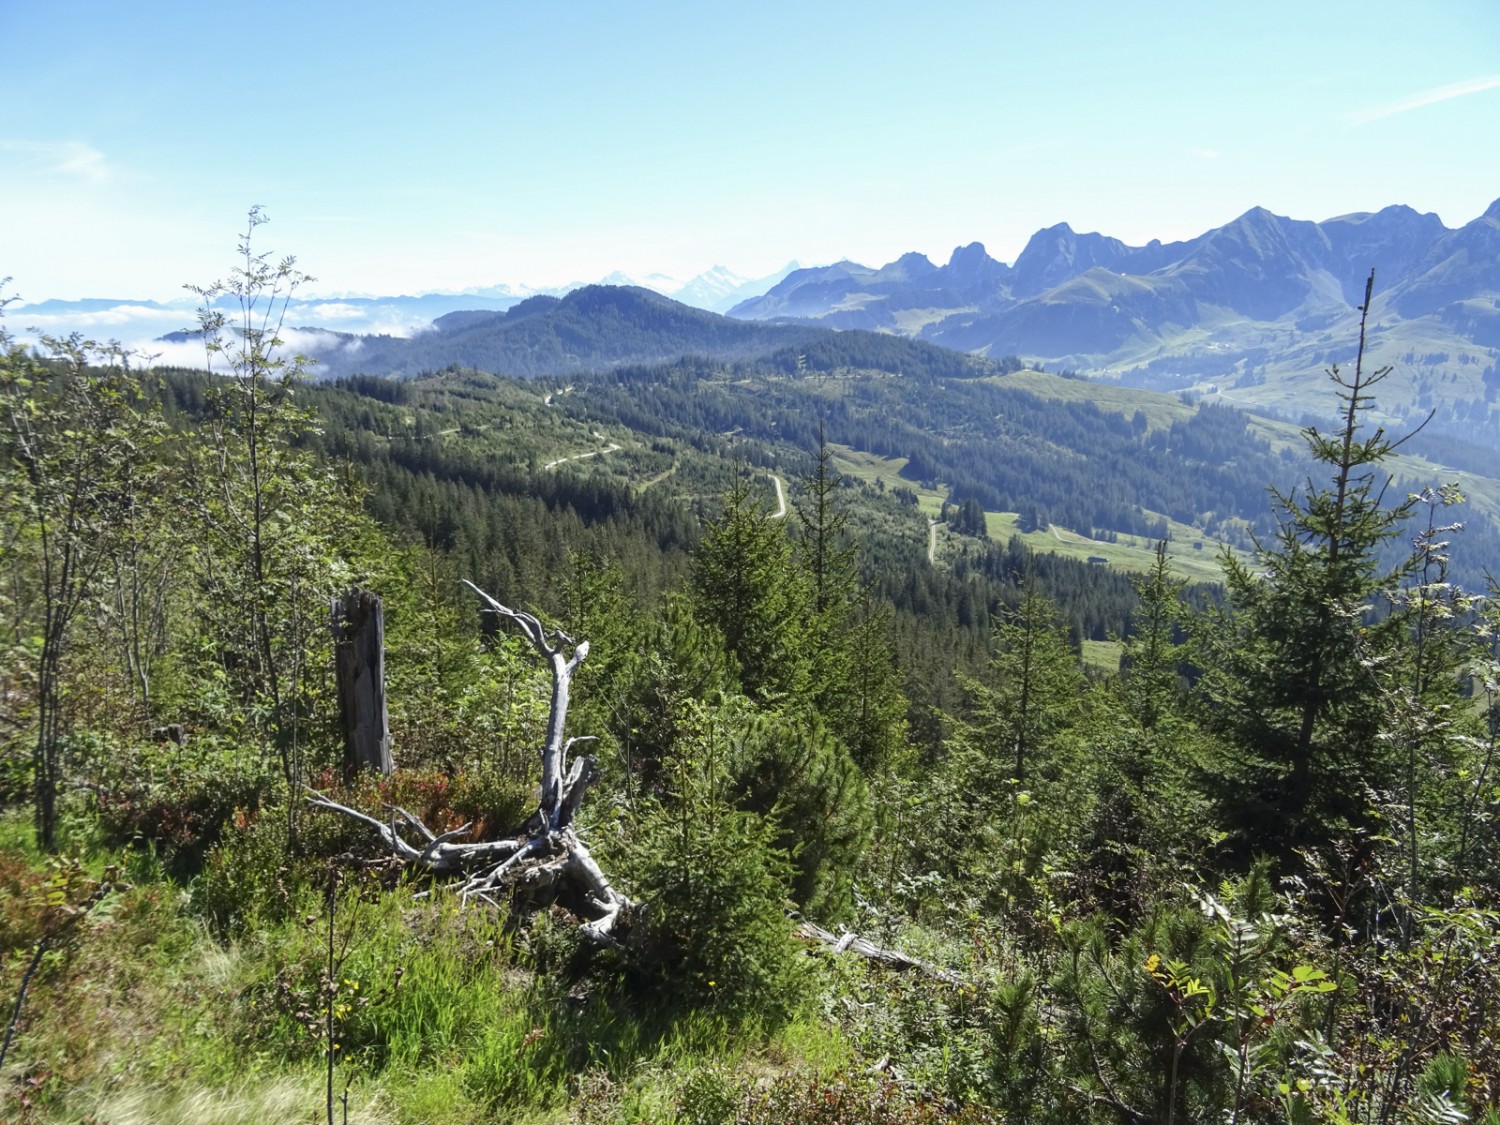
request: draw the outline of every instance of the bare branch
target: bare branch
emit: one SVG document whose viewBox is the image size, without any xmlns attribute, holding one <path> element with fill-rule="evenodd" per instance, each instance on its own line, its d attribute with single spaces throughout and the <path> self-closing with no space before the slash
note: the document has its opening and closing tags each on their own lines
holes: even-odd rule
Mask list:
<svg viewBox="0 0 1500 1125">
<path fill-rule="evenodd" d="M 629 899 L 615 891 L 588 850 L 570 829 L 565 829 L 564 833 L 568 843 L 568 856 L 570 868 L 578 873 L 588 890 L 593 901 L 603 911 L 599 918 L 580 927 L 580 935 L 589 940 L 602 943 L 613 941 L 611 931 L 623 912 L 631 908 L 632 904 Z"/>
<path fill-rule="evenodd" d="M 408 861 L 416 859 L 422 854 L 406 842 L 396 831 L 393 824 L 388 825 L 366 814 L 336 802 L 326 795 L 315 790 L 308 790 L 305 796 L 308 803 L 314 807 L 341 813 L 365 823 L 375 829 L 395 854 Z"/>
<path fill-rule="evenodd" d="M 394 854 L 406 861 L 435 872 L 467 870 L 507 859 L 526 844 L 524 840 L 510 839 L 462 844 L 451 842 L 451 838 L 469 830 L 470 824 L 438 837 L 413 817 L 416 828 L 427 838 L 427 846 L 420 850 L 405 841 L 393 824 L 385 824 L 371 816 L 341 804 L 324 794 L 309 789 L 306 799 L 310 805 L 357 819 L 373 828 Z"/>
<path fill-rule="evenodd" d="M 589 651 L 587 641 L 579 642 L 570 659 L 565 659 L 561 648 L 572 640 L 559 630 L 552 634 L 559 639 L 556 647 L 549 644 L 547 631 L 534 615 L 507 607 L 471 582 L 464 580 L 465 584 L 483 600 L 491 611 L 516 622 L 541 655 L 548 661 L 552 675 L 553 686 L 547 737 L 541 751 L 542 774 L 540 807 L 552 831 L 559 828 L 563 793 L 562 775 L 565 762 L 564 732 L 572 675 Z"/>
<path fill-rule="evenodd" d="M 586 657 L 589 651 L 589 642 L 585 639 L 576 646 L 573 657 L 567 662 L 566 668 L 566 672 L 571 675 Z M 561 637 L 563 636 L 560 632 L 557 636 Z"/>
<path fill-rule="evenodd" d="M 554 655 L 556 651 L 547 642 L 545 629 L 536 617 L 526 612 L 513 610 L 500 602 L 468 580 L 463 578 L 462 582 L 477 594 L 491 612 L 515 622 L 521 627 L 523 633 L 545 658 Z"/>
<path fill-rule="evenodd" d="M 596 760 L 591 756 L 585 756 L 576 760 L 565 785 L 558 818 L 560 828 L 565 828 L 571 825 L 588 787 L 598 776 Z"/>
<path fill-rule="evenodd" d="M 388 810 L 398 814 L 411 826 L 420 832 L 429 843 L 436 838 L 429 828 L 421 821 L 402 807 L 391 805 L 384 805 Z"/>
<path fill-rule="evenodd" d="M 852 932 L 836 935 L 804 920 L 796 928 L 797 936 L 829 946 L 834 954 L 850 952 L 898 970 L 916 969 L 924 975 L 951 985 L 962 986 L 964 979 L 952 971 L 897 951 L 880 946 Z"/>
<path fill-rule="evenodd" d="M 461 897 L 466 901 L 471 897 L 479 893 L 500 888 L 504 875 L 515 865 L 540 850 L 540 844 L 546 837 L 530 839 L 512 855 L 493 867 L 472 877 L 461 889 Z"/>
<path fill-rule="evenodd" d="M 435 852 L 444 844 L 467 833 L 472 826 L 472 820 L 457 828 L 444 833 L 431 841 L 415 862 L 422 866 L 426 866 Z"/>
</svg>

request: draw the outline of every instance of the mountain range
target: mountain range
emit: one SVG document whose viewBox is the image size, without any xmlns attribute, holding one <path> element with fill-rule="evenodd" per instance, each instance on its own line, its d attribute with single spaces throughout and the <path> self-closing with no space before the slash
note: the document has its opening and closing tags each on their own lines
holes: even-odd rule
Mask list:
<svg viewBox="0 0 1500 1125">
<path fill-rule="evenodd" d="M 286 322 L 299 328 L 291 345 L 318 357 L 329 374 L 406 374 L 458 365 L 522 375 L 554 375 L 694 355 L 734 362 L 809 343 L 815 330 L 862 330 L 992 358 L 1019 356 L 1034 364 L 1136 386 L 1226 401 L 1263 414 L 1298 419 L 1327 407 L 1325 367 L 1353 360 L 1365 280 L 1374 271 L 1368 359 L 1398 371 L 1380 390 L 1377 417 L 1385 424 L 1408 424 L 1434 413 L 1431 433 L 1489 448 L 1500 447 L 1500 204 L 1500 200 L 1457 230 L 1403 205 L 1310 223 L 1256 208 L 1191 240 L 1136 246 L 1060 224 L 1035 233 L 1013 264 L 997 261 L 977 242 L 956 248 L 943 266 L 913 252 L 877 268 L 846 261 L 823 267 L 786 269 L 751 282 L 719 266 L 685 283 L 654 274 L 641 285 L 619 273 L 606 284 L 545 291 L 500 285 L 466 293 L 296 301 Z M 179 331 L 194 319 L 184 304 L 95 299 L 13 306 L 13 322 L 46 330 L 160 341 L 161 362 L 201 363 L 201 348 Z"/>
<path fill-rule="evenodd" d="M 853 262 L 797 270 L 721 318 L 636 287 L 589 286 L 562 297 L 534 297 L 507 311 L 469 310 L 437 318 L 430 331 L 405 340 L 332 338 L 315 348 L 330 373 L 413 374 L 454 364 L 520 375 L 556 375 L 692 355 L 733 362 L 811 343 L 816 329 L 874 333 L 994 359 L 1019 356 L 1027 362 L 1145 388 L 1187 393 L 1294 420 L 1329 410 L 1325 368 L 1354 360 L 1365 282 L 1374 271 L 1367 360 L 1398 372 L 1381 386 L 1374 417 L 1383 424 L 1413 426 L 1432 413 L 1429 436 L 1488 449 L 1500 448 L 1500 207 L 1499 200 L 1484 215 L 1454 230 L 1435 216 L 1399 206 L 1317 222 L 1288 219 L 1260 207 L 1191 240 L 1137 246 L 1060 224 L 1037 233 L 1012 265 L 996 261 L 977 242 L 957 248 L 942 267 L 913 252 L 876 269 Z"/>
<path fill-rule="evenodd" d="M 851 262 L 795 271 L 764 294 L 733 307 L 731 316 L 771 322 L 800 322 L 895 333 L 982 355 L 1011 355 L 1157 389 L 1190 389 L 1288 413 L 1306 407 L 1307 374 L 1352 358 L 1365 282 L 1373 268 L 1372 358 L 1406 368 L 1406 390 L 1387 397 L 1386 408 L 1394 418 L 1438 408 L 1448 422 L 1478 428 L 1495 426 L 1500 377 L 1500 205 L 1499 199 L 1483 215 L 1455 230 L 1435 216 L 1398 206 L 1316 222 L 1293 220 L 1258 207 L 1189 241 L 1132 246 L 1099 233 L 1078 233 L 1065 223 L 1037 232 L 1011 266 L 993 259 L 979 242 L 956 248 L 944 266 L 911 252 L 877 269 Z"/>
</svg>

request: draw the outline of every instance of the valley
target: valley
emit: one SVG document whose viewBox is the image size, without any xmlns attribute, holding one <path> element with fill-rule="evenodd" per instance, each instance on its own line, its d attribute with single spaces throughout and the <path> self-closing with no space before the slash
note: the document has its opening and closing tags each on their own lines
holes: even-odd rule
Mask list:
<svg viewBox="0 0 1500 1125">
<path fill-rule="evenodd" d="M 1006 4 L 460 4 L 76 5 L 18 1 L 0 19 L 0 597 L 0 1125 L 1500 1125 L 1500 145 L 1500 3 Z"/>
<path fill-rule="evenodd" d="M 608 1120 L 671 1120 L 699 1083 L 717 1081 L 748 1121 L 761 1087 L 717 1074 L 730 1056 L 794 1083 L 816 1055 L 829 1058 L 843 1088 L 866 1090 L 871 1056 L 900 1059 L 887 1100 L 945 1090 L 961 1120 L 1044 1084 L 1051 1121 L 1117 1120 L 1072 1094 L 1089 1065 L 1038 1029 L 1024 1039 L 1053 1053 L 1008 1070 L 990 1031 L 1019 1002 L 1031 1018 L 1119 1028 L 1094 1000 L 1101 980 L 1179 988 L 1147 949 L 1182 949 L 1151 918 L 1207 918 L 1186 888 L 1214 879 L 1248 916 L 1259 908 L 1256 848 L 1296 871 L 1304 848 L 1339 839 L 1347 819 L 1384 824 L 1352 794 L 1370 776 L 1404 797 L 1408 847 L 1451 848 L 1437 828 L 1453 816 L 1490 849 L 1491 821 L 1465 794 L 1493 740 L 1489 604 L 1471 598 L 1500 567 L 1500 484 L 1486 440 L 1458 437 L 1436 388 L 1394 376 L 1360 406 L 1402 435 L 1428 400 L 1433 428 L 1394 449 L 1365 427 L 1378 475 L 1311 456 L 1306 426 L 1337 433 L 1338 390 L 1321 370 L 1296 376 L 1296 399 L 1209 371 L 1109 378 L 902 337 L 938 324 L 924 304 L 884 331 L 724 318 L 634 287 L 588 287 L 495 310 L 457 310 L 414 338 L 340 338 L 311 382 L 238 382 L 166 364 L 114 399 L 142 431 L 106 461 L 157 475 L 105 525 L 158 531 L 109 541 L 115 560 L 98 580 L 103 640 L 80 638 L 68 715 L 88 737 L 57 752 L 84 787 L 63 799 L 59 824 L 125 850 L 143 893 L 68 877 L 127 909 L 102 939 L 194 950 L 166 974 L 278 1073 L 289 1105 L 334 1070 L 401 1121 L 431 1120 L 427 1091 L 474 1122 L 548 1108 L 573 1121 L 589 1074 L 609 1077 Z M 317 896 L 371 840 L 315 818 L 342 808 L 379 827 L 398 800 L 431 844 L 520 824 L 535 792 L 531 763 L 548 696 L 520 648 L 477 627 L 458 578 L 556 622 L 596 650 L 578 681 L 577 709 L 598 744 L 598 797 L 579 821 L 602 865 L 654 912 L 618 915 L 639 935 L 617 950 L 587 952 L 561 904 L 473 950 L 489 915 L 396 887 Z M 326 686 L 328 597 L 355 576 L 388 593 L 394 775 L 342 785 Z M 128 985 L 128 958 L 47 981 L 24 1048 L 55 1052 L 75 1012 Z M 136 990 L 129 1025 L 169 1044 L 210 1102 L 231 1096 L 208 1062 L 204 1018 Z M 900 984 L 788 943 L 787 905 L 850 928 L 830 948 L 889 948 L 932 971 Z M 1317 936 L 1297 939 L 1307 986 L 1374 990 L 1383 947 L 1360 945 L 1351 970 Z M 104 1053 L 72 1054 L 50 1104 L 119 1113 Z M 1323 675 L 1338 676 L 1339 702 L 1315 704 L 1315 785 L 1301 788 L 1281 742 Z M 1313 550 L 1333 487 L 1352 496 L 1346 544 L 1360 567 L 1351 593 Z M 0 509 L 16 613 L 43 571 L 22 508 Z M 943 1009 L 936 1055 L 921 1029 L 890 1025 L 908 1004 L 938 1007 L 954 979 L 968 980 L 983 1026 Z M 321 908 L 357 951 L 336 988 L 308 984 L 325 954 L 305 944 Z M 261 582 L 241 537 L 259 457 L 273 581 Z M 140 661 L 126 607 L 150 605 L 146 573 L 160 574 L 160 666 Z M 479 1062 L 452 1062 L 459 1039 L 422 1007 L 432 995 L 461 998 Z M 0 652 L 4 698 L 24 730 L 30 697 L 22 642 Z M 1140 1006 L 1127 1019 L 1132 1068 L 1149 1075 L 1159 1024 Z M 145 741 L 130 715 L 186 718 L 190 745 Z M 158 1116 L 172 1102 L 156 1060 L 132 1061 Z M 304 1028 L 313 1014 L 362 1047 L 344 1059 Z M 1401 524 L 1381 512 L 1435 485 L 1456 485 Z M 1050 977 L 1047 996 L 1012 994 L 1014 964 Z M 263 665 L 297 686 L 290 712 L 277 713 Z M 1420 698 L 1393 672 L 1445 661 Z M 1219 1077 L 1192 1085 L 1194 1099 L 1232 1105 Z M 805 973 L 836 1014 L 798 1007 Z M 57 433 L 107 444 L 117 428 L 69 425 Z M 324 794 L 299 816 L 289 777 Z M 1098 964 L 1070 971 L 1066 953 L 1092 942 Z M 689 888 L 718 877 L 711 910 L 698 910 Z M 953 807 L 982 825 L 975 840 L 951 831 Z M 33 845 L 14 816 L 0 822 L 22 856 Z M 271 1087 L 234 1094 L 274 1117 Z M 245 631 L 265 604 L 269 651 Z M 36 417 L 60 417 L 91 399 L 74 394 Z M 1217 355 L 1223 340 L 1201 325 L 1192 338 Z M 723 922 L 723 902 L 759 912 Z M 383 938 L 356 930 L 377 915 Z"/>
</svg>

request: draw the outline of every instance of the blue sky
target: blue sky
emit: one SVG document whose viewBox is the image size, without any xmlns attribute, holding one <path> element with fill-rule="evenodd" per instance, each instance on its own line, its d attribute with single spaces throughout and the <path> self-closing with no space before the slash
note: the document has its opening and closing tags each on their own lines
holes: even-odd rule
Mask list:
<svg viewBox="0 0 1500 1125">
<path fill-rule="evenodd" d="M 1257 3 L 838 3 L 441 3 L 184 3 L 0 0 L 0 273 L 25 300 L 90 296 L 169 299 L 225 273 L 248 206 L 261 203 L 272 218 L 261 245 L 296 254 L 321 293 L 400 293 L 512 283 L 554 285 L 620 271 L 688 276 L 720 263 L 745 276 L 846 257 L 876 265 L 914 249 L 942 262 L 955 246 L 977 240 L 1009 262 L 1035 230 L 1061 221 L 1135 242 L 1193 236 L 1257 205 L 1306 220 L 1404 202 L 1460 226 L 1500 195 L 1500 3 L 1490 0 Z"/>
</svg>

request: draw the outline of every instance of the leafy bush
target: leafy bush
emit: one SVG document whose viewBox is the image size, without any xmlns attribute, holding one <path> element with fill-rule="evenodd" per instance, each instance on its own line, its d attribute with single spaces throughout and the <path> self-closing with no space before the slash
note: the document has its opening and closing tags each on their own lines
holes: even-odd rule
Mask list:
<svg viewBox="0 0 1500 1125">
<path fill-rule="evenodd" d="M 742 1095 L 738 1084 L 731 1073 L 719 1067 L 703 1067 L 692 1070 L 683 1083 L 678 1099 L 676 1122 L 680 1125 L 728 1125 L 733 1119 Z"/>
<path fill-rule="evenodd" d="M 770 819 L 779 827 L 774 842 L 792 857 L 791 897 L 809 914 L 831 922 L 847 913 L 855 871 L 870 836 L 873 818 L 866 782 L 845 746 L 820 723 L 782 712 L 756 715 L 747 709 L 735 715 L 733 774 L 737 804 Z"/>
<path fill-rule="evenodd" d="M 750 1091 L 734 1120 L 737 1125 L 998 1125 L 1000 1118 L 981 1108 L 939 1103 L 912 1095 L 889 1078 L 866 1075 L 841 1075 L 831 1081 L 786 1077 Z"/>
<path fill-rule="evenodd" d="M 658 809 L 643 823 L 635 849 L 635 890 L 645 901 L 636 961 L 650 991 L 690 1007 L 706 1006 L 737 1016 L 758 1014 L 774 1024 L 789 1015 L 795 1004 L 805 963 L 792 943 L 786 913 L 790 866 L 783 853 L 773 847 L 773 830 L 755 814 L 728 809 L 704 823 L 685 825 L 674 810 Z"/>
<path fill-rule="evenodd" d="M 274 774 L 240 745 L 206 735 L 183 747 L 165 744 L 118 745 L 100 742 L 82 761 L 93 788 L 102 840 L 107 846 L 150 844 L 175 875 L 190 875 L 200 868 L 207 853 L 218 843 L 238 811 L 259 809 L 275 785 Z"/>
<path fill-rule="evenodd" d="M 0 852 L 0 952 L 9 953 L 28 948 L 44 933 L 43 910 L 46 900 L 46 876 L 15 852 Z"/>
<path fill-rule="evenodd" d="M 220 816 L 216 838 L 193 888 L 193 905 L 223 932 L 238 932 L 253 920 L 282 921 L 297 909 L 296 902 L 309 888 L 321 886 L 328 860 L 347 852 L 375 859 L 383 846 L 374 830 L 351 818 L 295 808 L 295 843 L 285 807 L 260 809 L 249 803 Z M 472 839 L 492 838 L 517 829 L 532 805 L 532 792 L 505 778 L 486 773 L 467 773 L 451 777 L 432 770 L 397 770 L 387 779 L 366 772 L 347 787 L 338 785 L 334 771 L 327 770 L 314 781 L 341 803 L 382 820 L 397 806 L 419 818 L 435 832 L 448 832 L 470 822 Z"/>
<path fill-rule="evenodd" d="M 237 826 L 209 852 L 202 873 L 193 881 L 192 908 L 209 919 L 221 933 L 232 934 L 244 931 L 257 922 L 282 921 L 296 913 L 299 899 L 305 891 L 309 872 L 299 871 L 291 856 L 288 825 L 285 815 L 259 815 L 240 810 L 236 815 Z"/>
<path fill-rule="evenodd" d="M 467 837 L 474 840 L 498 838 L 517 831 L 537 805 L 532 782 L 523 782 L 492 770 L 476 769 L 449 774 L 429 768 L 396 770 L 386 779 L 366 771 L 347 786 L 341 784 L 334 770 L 325 771 L 315 781 L 315 787 L 343 804 L 384 821 L 397 806 L 415 816 L 435 832 L 449 832 L 466 823 L 472 824 Z M 374 842 L 374 833 L 361 828 L 362 837 Z M 342 820 L 346 818 L 318 816 L 315 820 Z"/>
</svg>

